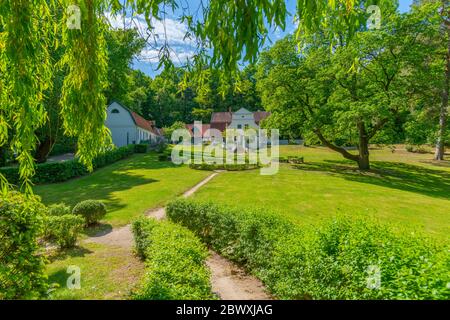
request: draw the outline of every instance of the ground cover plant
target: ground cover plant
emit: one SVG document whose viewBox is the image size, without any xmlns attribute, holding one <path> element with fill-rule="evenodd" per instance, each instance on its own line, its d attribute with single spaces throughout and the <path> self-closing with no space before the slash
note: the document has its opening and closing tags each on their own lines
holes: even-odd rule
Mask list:
<svg viewBox="0 0 450 320">
<path fill-rule="evenodd" d="M 437 244 L 423 235 L 413 234 L 409 231 L 400 232 L 376 221 L 345 216 L 330 220 L 314 228 L 301 227 L 282 217 L 263 210 L 250 210 L 233 209 L 208 203 L 180 199 L 170 203 L 167 208 L 168 218 L 189 228 L 215 250 L 221 254 L 241 264 L 264 281 L 273 294 L 282 299 L 438 299 L 446 300 L 450 298 L 450 256 L 447 246 Z"/>
</svg>

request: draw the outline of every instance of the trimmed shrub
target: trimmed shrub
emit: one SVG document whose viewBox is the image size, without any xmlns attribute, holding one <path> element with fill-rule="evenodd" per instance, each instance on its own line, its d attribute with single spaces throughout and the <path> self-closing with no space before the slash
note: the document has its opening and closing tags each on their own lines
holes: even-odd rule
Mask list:
<svg viewBox="0 0 450 320">
<path fill-rule="evenodd" d="M 54 204 L 49 207 L 48 211 L 48 215 L 51 216 L 61 216 L 71 214 L 71 208 L 64 203 L 60 203 L 58 204 Z"/>
<path fill-rule="evenodd" d="M 43 228 L 43 221 L 46 210 L 45 206 L 41 204 L 37 197 L 28 197 L 16 192 L 11 192 L 5 196 L 0 196 L 0 300 L 5 299 L 34 299 L 42 297 L 46 294 L 47 288 L 47 278 L 45 274 L 45 261 L 43 256 L 38 254 L 39 247 L 37 239 L 42 234 Z"/>
<path fill-rule="evenodd" d="M 70 248 L 75 246 L 79 234 L 83 229 L 85 222 L 83 217 L 71 214 L 65 214 L 67 215 L 55 216 L 51 216 L 47 217 L 46 222 L 45 230 L 46 237 L 58 244 L 59 248 Z"/>
<path fill-rule="evenodd" d="M 450 257 L 448 248 L 436 244 L 425 236 L 397 230 L 372 220 L 344 216 L 324 222 L 320 227 L 301 228 L 283 217 L 260 210 L 238 210 L 207 203 L 200 203 L 189 200 L 180 199 L 170 203 L 166 209 L 169 219 L 189 228 L 215 250 L 224 256 L 241 264 L 261 279 L 278 298 L 285 299 L 450 299 Z"/>
<path fill-rule="evenodd" d="M 147 144 L 136 144 L 135 147 L 135 153 L 147 153 L 149 148 L 149 145 Z"/>
<path fill-rule="evenodd" d="M 85 218 L 85 223 L 87 226 L 98 223 L 105 216 L 107 212 L 106 207 L 102 202 L 95 200 L 86 200 L 77 204 L 73 209 L 72 213 L 76 215 L 80 215 Z"/>
<path fill-rule="evenodd" d="M 205 264 L 208 253 L 207 249 L 193 233 L 187 229 L 167 221 L 161 222 L 143 217 L 133 223 L 133 230 L 137 252 L 146 260 L 146 275 L 140 288 L 133 295 L 133 299 L 144 300 L 202 300 L 214 298 L 211 290 L 209 271 Z"/>
<path fill-rule="evenodd" d="M 39 184 L 63 182 L 73 178 L 79 177 L 88 174 L 88 171 L 85 166 L 76 159 L 71 160 L 60 162 L 50 162 L 36 165 L 36 172 L 32 179 L 33 183 Z M 135 145 L 130 145 L 130 146 L 112 149 L 96 157 L 93 161 L 93 165 L 94 169 L 97 169 L 126 158 L 133 154 L 135 150 Z M 18 185 L 20 183 L 19 168 L 17 167 L 5 167 L 0 169 L 0 173 L 3 174 L 9 183 Z"/>
</svg>

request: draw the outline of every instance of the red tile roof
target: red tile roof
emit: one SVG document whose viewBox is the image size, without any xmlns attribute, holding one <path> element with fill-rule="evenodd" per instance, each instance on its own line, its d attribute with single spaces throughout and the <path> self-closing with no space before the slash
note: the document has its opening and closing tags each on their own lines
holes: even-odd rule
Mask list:
<svg viewBox="0 0 450 320">
<path fill-rule="evenodd" d="M 155 127 L 155 121 L 150 121 L 145 119 L 141 116 L 135 112 L 129 109 L 122 104 L 116 101 L 115 102 L 121 106 L 130 113 L 131 116 L 134 122 L 138 127 L 148 131 L 156 135 L 161 135 L 161 133 L 159 129 Z"/>
<path fill-rule="evenodd" d="M 232 121 L 232 113 L 230 112 L 214 112 L 212 115 L 211 123 L 225 123 L 230 124 Z"/>
<path fill-rule="evenodd" d="M 211 126 L 208 124 L 202 124 L 201 131 L 201 135 L 204 136 L 207 130 L 209 130 Z M 187 130 L 189 130 L 190 133 L 192 137 L 193 136 L 193 132 L 194 124 L 186 124 L 185 126 Z"/>
<path fill-rule="evenodd" d="M 152 125 L 151 122 L 145 119 L 141 116 L 135 112 L 130 110 L 130 113 L 136 125 L 137 126 L 141 128 L 150 132 L 154 133 L 154 130 Z"/>
</svg>

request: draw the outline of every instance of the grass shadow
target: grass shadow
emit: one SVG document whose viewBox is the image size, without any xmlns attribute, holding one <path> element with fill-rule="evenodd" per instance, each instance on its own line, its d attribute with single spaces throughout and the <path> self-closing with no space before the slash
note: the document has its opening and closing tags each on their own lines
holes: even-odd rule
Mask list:
<svg viewBox="0 0 450 320">
<path fill-rule="evenodd" d="M 397 162 L 375 161 L 372 162 L 372 169 L 368 171 L 361 171 L 350 161 L 327 160 L 323 162 L 316 162 L 301 164 L 293 167 L 305 171 L 322 172 L 342 177 L 347 180 L 376 185 L 384 187 L 417 193 L 437 198 L 446 199 L 450 199 L 450 172 L 437 169 L 430 169 L 420 166 Z"/>
<path fill-rule="evenodd" d="M 52 253 L 52 254 L 48 256 L 49 261 L 52 262 L 59 260 L 63 260 L 68 258 L 71 257 L 71 258 L 78 257 L 85 257 L 85 256 L 93 253 L 94 252 L 86 248 L 78 246 L 75 246 L 77 247 L 62 250 L 58 250 Z"/>
<path fill-rule="evenodd" d="M 109 234 L 111 231 L 112 233 L 113 228 L 111 224 L 99 223 L 97 224 L 84 229 L 82 233 L 90 237 L 100 237 Z"/>
</svg>

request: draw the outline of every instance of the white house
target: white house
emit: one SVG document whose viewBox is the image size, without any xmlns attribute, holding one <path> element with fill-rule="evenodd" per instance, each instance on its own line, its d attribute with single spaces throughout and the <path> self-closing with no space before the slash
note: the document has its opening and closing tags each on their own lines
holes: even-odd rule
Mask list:
<svg viewBox="0 0 450 320">
<path fill-rule="evenodd" d="M 160 138 L 159 131 L 155 126 L 154 121 L 149 121 L 117 102 L 111 103 L 107 109 L 107 114 L 106 125 L 111 132 L 113 142 L 115 146 L 120 147 L 132 144 L 138 144 L 144 142 L 148 142 L 152 143 L 157 142 Z"/>
<path fill-rule="evenodd" d="M 260 122 L 270 116 L 269 112 L 262 111 L 252 112 L 244 108 L 242 108 L 235 112 L 216 112 L 212 114 L 211 123 L 211 128 L 216 129 L 223 132 L 227 129 L 248 129 L 252 128 L 258 130 L 260 127 Z"/>
</svg>

